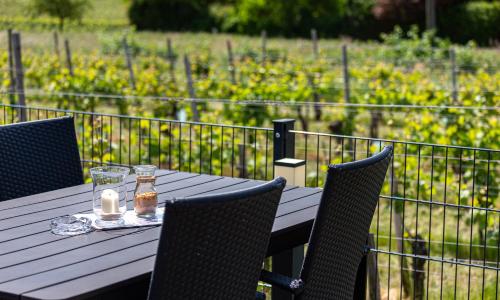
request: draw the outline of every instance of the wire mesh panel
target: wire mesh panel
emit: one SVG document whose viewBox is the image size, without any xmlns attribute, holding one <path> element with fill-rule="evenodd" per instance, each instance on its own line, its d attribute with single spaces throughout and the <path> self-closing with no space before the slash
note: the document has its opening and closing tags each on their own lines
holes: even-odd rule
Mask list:
<svg viewBox="0 0 500 300">
<path fill-rule="evenodd" d="M 497 299 L 499 290 L 500 234 L 500 150 L 430 144 L 295 131 L 290 131 L 295 137 L 295 158 L 306 160 L 306 186 L 323 187 L 328 164 L 352 161 L 369 157 L 390 143 L 394 149 L 394 154 L 370 230 L 374 235 L 374 253 L 376 261 L 378 276 L 381 297 L 391 299 Z M 102 164 L 117 164 L 124 165 L 153 164 L 165 169 L 216 175 L 268 180 L 273 178 L 273 130 L 265 128 L 236 126 L 117 115 L 7 105 L 0 105 L 0 125 L 19 122 L 22 111 L 28 120 L 54 118 L 69 114 L 74 116 L 81 158 L 85 168 Z"/>
<path fill-rule="evenodd" d="M 54 118 L 69 114 L 74 116 L 81 160 L 86 168 L 96 165 L 109 164 L 128 165 L 153 164 L 161 168 L 181 171 L 264 180 L 273 179 L 272 156 L 273 150 L 271 129 L 192 122 L 182 122 L 171 120 L 127 116 L 41 108 L 23 108 L 13 105 L 0 105 L 0 124 L 6 124 L 19 122 L 22 109 L 26 111 L 27 120 Z"/>
<path fill-rule="evenodd" d="M 394 154 L 371 228 L 375 238 L 375 249 L 382 297 L 390 299 L 434 299 L 438 298 L 471 299 L 496 299 L 498 295 L 498 278 L 500 250 L 500 218 L 498 189 L 500 185 L 500 150 L 438 145 L 353 137 L 297 131 L 293 131 L 296 137 L 296 148 L 297 158 L 306 159 L 307 186 L 323 186 L 328 164 L 345 162 L 366 158 L 381 150 L 384 145 L 391 144 L 394 148 Z"/>
</svg>

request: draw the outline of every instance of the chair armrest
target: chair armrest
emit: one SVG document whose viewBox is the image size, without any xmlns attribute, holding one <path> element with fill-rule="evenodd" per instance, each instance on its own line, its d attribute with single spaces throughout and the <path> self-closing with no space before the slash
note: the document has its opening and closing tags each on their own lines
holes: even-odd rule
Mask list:
<svg viewBox="0 0 500 300">
<path fill-rule="evenodd" d="M 277 273 L 273 273 L 266 270 L 261 270 L 260 280 L 264 282 L 283 289 L 290 292 L 295 295 L 300 294 L 303 290 L 304 284 L 302 279 L 296 279 L 285 276 Z"/>
</svg>

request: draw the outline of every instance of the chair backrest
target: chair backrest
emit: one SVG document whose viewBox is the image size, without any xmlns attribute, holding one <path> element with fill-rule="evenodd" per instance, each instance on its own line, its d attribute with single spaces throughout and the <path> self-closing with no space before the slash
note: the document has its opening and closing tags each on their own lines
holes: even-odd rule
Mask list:
<svg viewBox="0 0 500 300">
<path fill-rule="evenodd" d="M 72 117 L 63 117 L 54 119 L 26 122 L 0 126 L 0 201 L 11 199 L 76 185 L 83 184 L 83 175 L 74 126 L 74 121 Z"/>
<path fill-rule="evenodd" d="M 158 250 L 150 287 L 148 299 L 254 299 L 262 264 L 265 257 L 277 208 L 286 182 L 282 177 L 256 187 L 228 193 L 178 199 L 167 202 L 165 206 L 164 222 L 160 237 Z"/>
<path fill-rule="evenodd" d="M 372 157 L 358 161 L 330 166 L 318 211 L 311 234 L 308 248 L 301 274 L 301 278 L 304 282 L 304 290 L 297 299 L 353 299 L 355 280 L 359 264 L 364 254 L 369 229 L 392 154 L 392 147 L 385 147 L 383 151 Z"/>
</svg>

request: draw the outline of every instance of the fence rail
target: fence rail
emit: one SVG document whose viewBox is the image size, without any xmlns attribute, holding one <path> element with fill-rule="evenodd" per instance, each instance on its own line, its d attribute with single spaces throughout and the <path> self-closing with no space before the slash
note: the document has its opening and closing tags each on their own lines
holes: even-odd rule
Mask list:
<svg viewBox="0 0 500 300">
<path fill-rule="evenodd" d="M 375 239 L 373 250 L 375 256 L 378 276 L 381 297 L 391 299 L 422 298 L 494 299 L 498 297 L 500 250 L 500 150 L 336 135 L 293 130 L 293 120 L 282 120 L 275 123 L 275 129 L 194 122 L 184 122 L 162 119 L 0 104 L 0 125 L 19 122 L 23 112 L 27 120 L 43 119 L 69 115 L 74 117 L 82 163 L 85 168 L 98 164 L 116 164 L 129 165 L 149 163 L 165 168 L 182 171 L 268 180 L 274 176 L 274 160 L 278 154 L 306 160 L 306 186 L 323 186 L 327 165 L 362 159 L 380 151 L 383 145 L 390 144 L 394 147 L 394 155 L 379 201 L 371 229 Z M 286 126 L 276 126 L 288 122 Z"/>
</svg>

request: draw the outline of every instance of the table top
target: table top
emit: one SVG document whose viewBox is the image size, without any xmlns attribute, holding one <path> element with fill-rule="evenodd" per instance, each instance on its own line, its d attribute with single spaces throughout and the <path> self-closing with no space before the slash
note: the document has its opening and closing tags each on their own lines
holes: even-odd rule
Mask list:
<svg viewBox="0 0 500 300">
<path fill-rule="evenodd" d="M 0 299 L 76 299 L 108 290 L 112 287 L 140 277 L 150 276 L 154 263 L 160 227 L 148 227 L 103 231 L 96 231 L 83 235 L 70 237 L 55 235 L 50 232 L 49 220 L 61 215 L 92 212 L 92 184 L 85 184 L 21 198 L 0 202 Z M 284 190 L 275 221 L 267 255 L 272 255 L 306 242 L 315 216 L 321 195 L 321 189 L 295 187 L 287 186 Z M 174 197 L 181 197 L 232 191 L 259 185 L 262 181 L 161 170 L 157 174 L 156 184 L 160 205 L 167 199 Z M 131 200 L 135 181 L 134 176 L 128 176 L 127 187 Z"/>
</svg>

